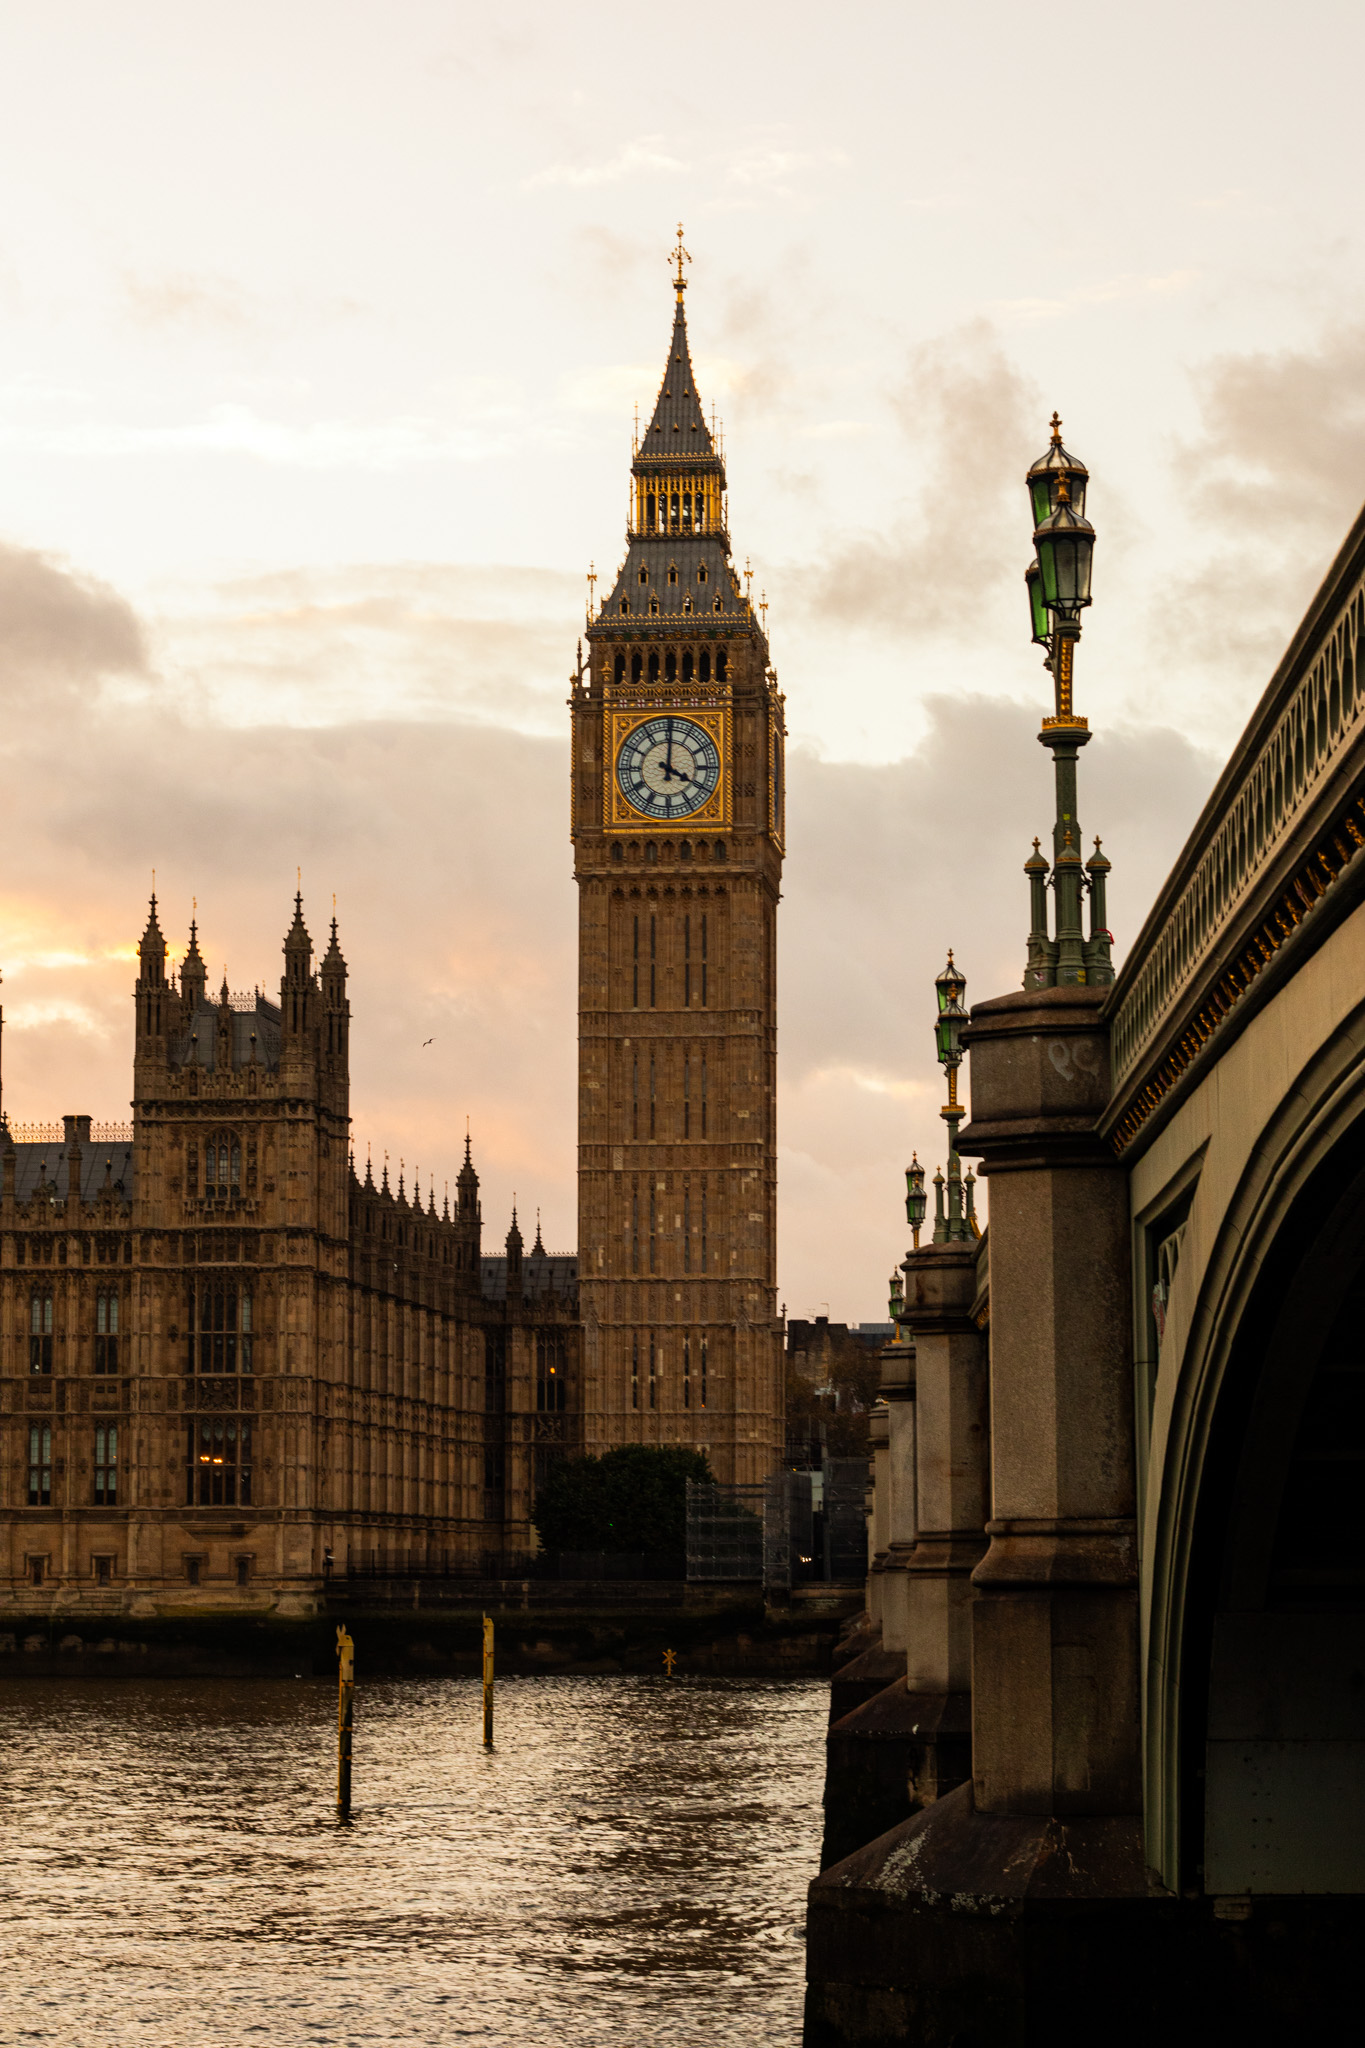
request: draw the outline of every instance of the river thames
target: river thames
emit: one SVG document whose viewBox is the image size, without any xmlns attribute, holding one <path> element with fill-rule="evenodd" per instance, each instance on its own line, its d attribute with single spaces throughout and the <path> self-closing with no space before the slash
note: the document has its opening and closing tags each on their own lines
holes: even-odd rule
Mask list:
<svg viewBox="0 0 1365 2048">
<path fill-rule="evenodd" d="M 559 2043 L 575 2048 L 669 2042 L 676 2048 L 796 2048 L 800 2036 L 805 1888 L 818 1865 L 826 1682 L 566 1676 L 500 1681 L 495 1752 L 481 1750 L 480 1686 L 472 1679 L 379 1682 L 358 1686 L 353 1822 L 334 1819 L 335 1686 L 327 1681 L 11 1681 L 0 1690 L 1 2037 L 6 2042 L 192 2048 L 204 2043 L 336 2044 Z"/>
</svg>

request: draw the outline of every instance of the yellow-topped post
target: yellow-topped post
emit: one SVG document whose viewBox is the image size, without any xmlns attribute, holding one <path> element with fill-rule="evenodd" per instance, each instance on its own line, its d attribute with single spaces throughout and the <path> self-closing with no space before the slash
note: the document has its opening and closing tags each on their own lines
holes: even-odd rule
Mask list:
<svg viewBox="0 0 1365 2048">
<path fill-rule="evenodd" d="M 339 1663 L 337 1809 L 339 1818 L 349 1818 L 351 1805 L 351 1788 L 354 1686 L 354 1643 L 343 1624 L 337 1627 L 337 1651 Z"/>
<path fill-rule="evenodd" d="M 482 1664 L 483 1686 L 483 1741 L 485 1749 L 493 1749 L 494 1711 L 494 1624 L 492 1618 L 485 1615 L 483 1619 L 483 1653 Z"/>
</svg>

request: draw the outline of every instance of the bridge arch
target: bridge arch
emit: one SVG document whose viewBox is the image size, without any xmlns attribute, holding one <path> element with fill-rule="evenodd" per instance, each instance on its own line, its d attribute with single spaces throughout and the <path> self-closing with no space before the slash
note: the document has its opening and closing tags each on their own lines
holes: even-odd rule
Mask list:
<svg viewBox="0 0 1365 2048">
<path fill-rule="evenodd" d="M 1148 1477 L 1156 1496 L 1148 1516 L 1146 1727 L 1149 1856 L 1172 1890 L 1224 1893 L 1365 1891 L 1365 1845 L 1357 1824 L 1365 1778 L 1365 1003 L 1347 1013 L 1308 1059 L 1256 1140 L 1213 1232 L 1202 1272 L 1182 1274 L 1189 1317 L 1159 1456 Z"/>
</svg>

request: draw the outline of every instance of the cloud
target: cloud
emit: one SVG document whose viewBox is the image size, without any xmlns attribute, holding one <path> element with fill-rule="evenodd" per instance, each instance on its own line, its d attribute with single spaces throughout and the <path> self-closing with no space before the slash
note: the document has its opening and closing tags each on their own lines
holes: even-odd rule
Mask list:
<svg viewBox="0 0 1365 2048">
<path fill-rule="evenodd" d="M 1200 417 L 1198 430 L 1173 446 L 1172 465 L 1177 502 L 1190 523 L 1189 569 L 1167 572 L 1155 635 L 1158 658 L 1205 669 L 1211 691 L 1249 709 L 1248 676 L 1258 685 L 1268 679 L 1365 496 L 1365 323 L 1332 325 L 1314 347 L 1218 356 L 1193 373 Z"/>
<path fill-rule="evenodd" d="M 994 328 L 979 320 L 915 350 L 887 402 L 903 442 L 903 458 L 919 483 L 898 514 L 876 530 L 842 541 L 819 561 L 789 575 L 792 600 L 821 623 L 914 637 L 981 635 L 983 605 L 996 602 L 1021 568 L 1019 481 L 1037 447 L 1041 402 L 1032 384 L 1009 359 Z"/>
<path fill-rule="evenodd" d="M 142 627 L 129 603 L 108 585 L 77 572 L 44 553 L 0 542 L 0 696 L 30 708 L 33 690 L 40 689 L 49 700 L 91 694 L 110 675 L 145 675 L 148 652 Z"/>
<path fill-rule="evenodd" d="M 248 294 L 235 282 L 175 270 L 153 275 L 126 272 L 119 281 L 124 308 L 136 325 L 147 329 L 174 328 L 200 328 L 240 330 L 254 323 L 255 315 Z"/>
<path fill-rule="evenodd" d="M 428 463 L 479 461 L 507 449 L 510 421 L 497 432 L 488 418 L 476 424 L 458 424 L 419 414 L 372 421 L 318 420 L 301 424 L 263 417 L 248 407 L 235 403 L 215 406 L 206 418 L 168 425 L 92 420 L 64 427 L 10 425 L 0 432 L 3 444 L 67 456 L 104 458 L 151 454 L 240 456 L 264 463 L 316 469 L 349 468 L 393 469 Z"/>
<path fill-rule="evenodd" d="M 1079 286 L 1059 296 L 998 301 L 992 310 L 1001 319 L 1032 322 L 1061 318 L 1082 306 L 1130 302 L 1153 297 L 1166 297 L 1185 291 L 1197 281 L 1199 273 L 1191 268 L 1158 275 L 1125 274 Z"/>
<path fill-rule="evenodd" d="M 547 166 L 521 181 L 524 189 L 560 186 L 582 189 L 614 184 L 643 175 L 686 173 L 690 165 L 668 152 L 660 135 L 646 135 L 631 140 L 612 156 L 593 164 L 556 164 Z"/>
</svg>

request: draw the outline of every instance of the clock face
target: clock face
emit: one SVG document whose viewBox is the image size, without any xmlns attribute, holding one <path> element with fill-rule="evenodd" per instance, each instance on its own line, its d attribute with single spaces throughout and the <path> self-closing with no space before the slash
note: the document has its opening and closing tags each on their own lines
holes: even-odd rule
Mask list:
<svg viewBox="0 0 1365 2048">
<path fill-rule="evenodd" d="M 663 714 L 632 728 L 622 744 L 617 758 L 617 778 L 622 795 L 635 810 L 656 821 L 686 818 L 706 804 L 717 788 L 722 767 L 715 739 L 700 725 L 687 717 Z"/>
</svg>

